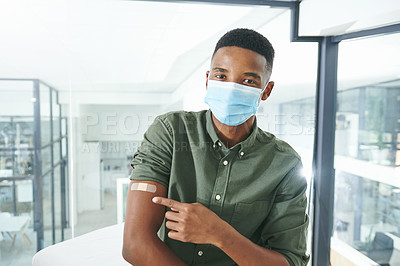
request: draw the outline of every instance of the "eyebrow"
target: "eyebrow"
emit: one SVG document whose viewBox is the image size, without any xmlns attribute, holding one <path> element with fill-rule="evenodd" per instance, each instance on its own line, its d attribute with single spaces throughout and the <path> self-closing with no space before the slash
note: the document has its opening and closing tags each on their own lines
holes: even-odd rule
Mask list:
<svg viewBox="0 0 400 266">
<path fill-rule="evenodd" d="M 261 80 L 261 78 L 258 74 L 250 72 L 246 72 L 245 74 L 244 72 L 244 75 L 253 77 Z"/>
<path fill-rule="evenodd" d="M 261 80 L 260 74 L 259 76 L 258 74 L 251 72 L 248 72 L 244 73 L 244 75 L 253 77 L 257 79 Z M 215 71 L 224 72 L 229 72 L 228 70 L 220 67 L 216 67 L 211 70 Z"/>
<path fill-rule="evenodd" d="M 223 72 L 230 72 L 228 70 L 220 67 L 216 67 L 211 70 L 215 71 L 216 69 L 216 71 Z"/>
</svg>

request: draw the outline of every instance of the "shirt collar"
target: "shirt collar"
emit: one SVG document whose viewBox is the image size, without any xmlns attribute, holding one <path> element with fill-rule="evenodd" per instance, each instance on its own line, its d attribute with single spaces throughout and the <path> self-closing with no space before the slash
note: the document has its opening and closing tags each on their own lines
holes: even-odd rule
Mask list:
<svg viewBox="0 0 400 266">
<path fill-rule="evenodd" d="M 247 151 L 253 146 L 256 139 L 258 133 L 257 118 L 255 117 L 253 125 L 251 134 L 243 141 L 237 144 L 233 147 L 231 149 L 239 146 L 239 152 L 245 152 Z M 221 141 L 219 139 L 216 132 L 212 119 L 212 113 L 210 109 L 206 111 L 206 128 L 208 133 L 211 138 L 213 145 L 214 148 L 223 145 Z"/>
<path fill-rule="evenodd" d="M 206 113 L 206 128 L 208 133 L 211 138 L 213 145 L 217 145 L 219 141 L 219 139 L 215 130 L 212 119 L 212 114 L 210 108 Z"/>
</svg>

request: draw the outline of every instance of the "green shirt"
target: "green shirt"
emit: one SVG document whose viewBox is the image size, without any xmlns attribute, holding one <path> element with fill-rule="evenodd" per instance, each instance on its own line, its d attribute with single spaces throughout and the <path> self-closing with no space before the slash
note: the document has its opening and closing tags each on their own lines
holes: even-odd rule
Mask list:
<svg viewBox="0 0 400 266">
<path fill-rule="evenodd" d="M 171 112 L 157 117 L 144 135 L 144 140 L 133 157 L 131 179 L 155 181 L 167 187 L 169 198 L 186 203 L 198 202 L 209 208 L 243 235 L 260 246 L 277 251 L 286 257 L 291 265 L 306 265 L 308 260 L 306 253 L 306 231 L 308 224 L 308 218 L 305 212 L 307 201 L 305 193 L 307 183 L 301 173 L 302 165 L 299 155 L 286 143 L 278 139 L 273 135 L 258 128 L 255 122 L 251 133 L 247 139 L 228 149 L 219 140 L 213 124 L 210 110 L 197 112 Z M 161 238 L 182 260 L 191 265 L 235 265 L 234 261 L 217 247 L 207 244 L 186 243 L 171 239 L 167 235 L 168 230 L 164 223 L 160 230 Z"/>
</svg>

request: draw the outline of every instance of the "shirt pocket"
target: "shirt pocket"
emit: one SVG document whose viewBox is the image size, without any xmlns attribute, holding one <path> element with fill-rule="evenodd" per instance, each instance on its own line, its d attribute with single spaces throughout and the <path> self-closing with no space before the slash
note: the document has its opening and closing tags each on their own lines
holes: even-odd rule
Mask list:
<svg viewBox="0 0 400 266">
<path fill-rule="evenodd" d="M 247 203 L 239 202 L 241 203 L 236 203 L 230 224 L 240 233 L 249 239 L 264 221 L 267 217 L 271 208 L 271 201 L 256 201 L 252 203 Z"/>
</svg>

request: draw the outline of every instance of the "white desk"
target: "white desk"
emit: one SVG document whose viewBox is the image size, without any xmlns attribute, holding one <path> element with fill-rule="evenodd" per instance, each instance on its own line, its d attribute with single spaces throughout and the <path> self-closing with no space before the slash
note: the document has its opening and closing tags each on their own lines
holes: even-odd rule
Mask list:
<svg viewBox="0 0 400 266">
<path fill-rule="evenodd" d="M 21 233 L 22 236 L 26 245 L 31 243 L 29 237 L 25 234 L 24 230 L 28 223 L 30 219 L 28 216 L 8 216 L 4 214 L 0 216 L 0 232 L 8 234 L 9 236 L 12 240 L 10 247 L 9 247 L 5 244 L 5 240 L 3 238 L 3 244 L 8 251 L 9 251 L 13 248 L 17 234 Z"/>
<path fill-rule="evenodd" d="M 363 254 L 346 243 L 335 237 L 331 237 L 331 266 L 357 266 L 361 265 L 366 266 L 380 266 L 378 264 Z"/>
<path fill-rule="evenodd" d="M 121 223 L 116 225 L 106 227 L 80 236 L 45 248 L 35 254 L 32 260 L 32 266 L 72 266 L 98 266 L 102 265 L 109 266 L 126 266 L 131 265 L 122 258 L 123 235 L 124 225 L 125 224 Z"/>
</svg>

